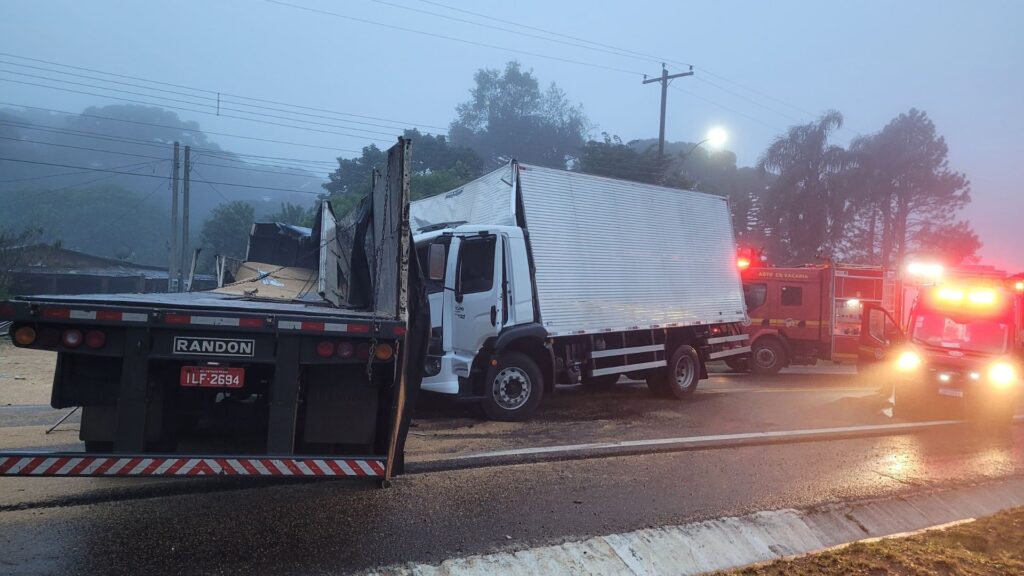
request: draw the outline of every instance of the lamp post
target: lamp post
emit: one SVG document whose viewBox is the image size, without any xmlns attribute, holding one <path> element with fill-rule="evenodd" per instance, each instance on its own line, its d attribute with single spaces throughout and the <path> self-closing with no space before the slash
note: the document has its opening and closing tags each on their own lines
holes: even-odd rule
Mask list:
<svg viewBox="0 0 1024 576">
<path fill-rule="evenodd" d="M 718 127 L 713 127 L 708 132 L 705 138 L 694 145 L 691 149 L 681 156 L 682 159 L 685 159 L 699 147 L 707 142 L 712 148 L 720 148 L 724 145 L 728 138 L 728 134 L 724 128 Z"/>
</svg>

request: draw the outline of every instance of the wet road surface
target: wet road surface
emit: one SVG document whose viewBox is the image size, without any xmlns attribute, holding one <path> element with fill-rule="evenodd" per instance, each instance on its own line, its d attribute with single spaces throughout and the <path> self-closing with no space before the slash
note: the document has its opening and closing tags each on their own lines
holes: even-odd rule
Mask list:
<svg viewBox="0 0 1024 576">
<path fill-rule="evenodd" d="M 549 462 L 405 475 L 384 491 L 369 483 L 292 481 L 76 479 L 0 479 L 0 572 L 16 574 L 82 573 L 221 574 L 335 574 L 404 562 L 436 562 L 452 556 L 560 542 L 594 535 L 784 507 L 803 507 L 840 500 L 892 495 L 925 488 L 980 482 L 1024 473 L 1024 425 L 999 430 L 964 424 L 894 435 Z M 410 447 L 410 461 L 427 462 L 452 455 L 523 446 L 894 422 L 882 415 L 885 393 L 845 372 L 810 372 L 765 379 L 742 375 L 716 375 L 691 402 L 677 404 L 649 398 L 640 386 L 624 384 L 600 393 L 576 388 L 561 389 L 536 421 L 524 424 L 490 423 L 477 419 L 472 409 L 429 400 L 421 411 Z"/>
</svg>

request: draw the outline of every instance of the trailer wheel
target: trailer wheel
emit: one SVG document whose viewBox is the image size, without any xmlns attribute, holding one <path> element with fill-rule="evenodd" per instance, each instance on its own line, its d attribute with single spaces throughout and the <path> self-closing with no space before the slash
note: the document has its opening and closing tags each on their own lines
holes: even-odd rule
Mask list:
<svg viewBox="0 0 1024 576">
<path fill-rule="evenodd" d="M 665 369 L 650 372 L 646 379 L 648 387 L 654 395 L 671 398 L 683 399 L 693 394 L 698 385 L 700 376 L 700 361 L 697 351 L 690 345 L 680 345 L 673 353 Z"/>
<path fill-rule="evenodd" d="M 787 356 L 785 348 L 782 343 L 776 338 L 770 337 L 766 337 L 758 340 L 753 344 L 749 362 L 751 371 L 760 375 L 773 375 L 779 372 L 783 366 L 787 363 Z"/>
<path fill-rule="evenodd" d="M 544 385 L 542 374 L 536 363 L 524 353 L 510 351 L 499 355 L 496 365 L 489 366 L 485 378 L 484 398 L 482 402 L 482 409 L 488 419 L 501 421 L 525 421 L 537 410 L 543 395 Z"/>
</svg>

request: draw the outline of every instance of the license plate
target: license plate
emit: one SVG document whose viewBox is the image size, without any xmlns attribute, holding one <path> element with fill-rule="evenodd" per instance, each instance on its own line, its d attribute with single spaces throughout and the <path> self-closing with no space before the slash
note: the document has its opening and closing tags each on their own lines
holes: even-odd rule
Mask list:
<svg viewBox="0 0 1024 576">
<path fill-rule="evenodd" d="M 183 366 L 180 375 L 180 385 L 184 387 L 229 388 L 242 388 L 244 383 L 244 368 L 189 366 Z"/>
<path fill-rule="evenodd" d="M 963 398 L 964 395 L 963 390 L 951 388 L 939 388 L 938 391 L 940 395 L 958 398 Z"/>
</svg>

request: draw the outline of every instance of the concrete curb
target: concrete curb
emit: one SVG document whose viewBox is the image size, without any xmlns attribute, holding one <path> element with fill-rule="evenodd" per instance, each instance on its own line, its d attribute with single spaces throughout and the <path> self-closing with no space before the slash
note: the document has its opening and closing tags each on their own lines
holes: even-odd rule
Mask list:
<svg viewBox="0 0 1024 576">
<path fill-rule="evenodd" d="M 903 497 L 832 504 L 804 510 L 786 509 L 602 536 L 550 546 L 450 559 L 438 565 L 414 564 L 382 568 L 366 573 L 377 575 L 455 576 L 506 574 L 517 575 L 551 574 L 640 575 L 696 574 L 739 567 L 824 550 L 857 541 L 903 534 L 993 514 L 1003 509 L 1024 505 L 1024 478 L 1014 477 L 1007 480 L 942 491 L 920 493 Z"/>
</svg>

